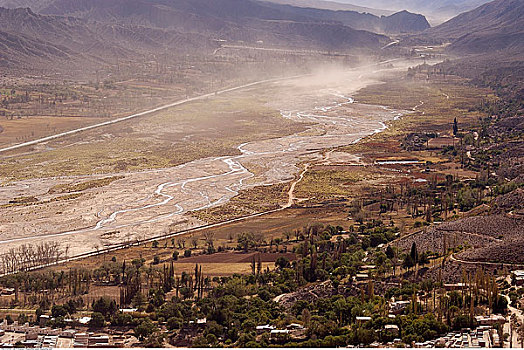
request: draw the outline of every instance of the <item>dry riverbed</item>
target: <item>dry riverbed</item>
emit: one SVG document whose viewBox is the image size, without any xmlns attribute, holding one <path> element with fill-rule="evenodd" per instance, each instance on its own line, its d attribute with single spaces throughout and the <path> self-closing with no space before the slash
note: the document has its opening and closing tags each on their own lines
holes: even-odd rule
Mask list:
<svg viewBox="0 0 524 350">
<path fill-rule="evenodd" d="M 154 236 L 203 224 L 191 212 L 209 209 L 226 203 L 241 191 L 259 186 L 290 182 L 301 172 L 301 164 L 322 160 L 332 162 L 353 157 L 347 154 L 335 153 L 324 159 L 323 150 L 351 144 L 368 135 L 385 129 L 386 123 L 409 112 L 355 102 L 351 96 L 361 88 L 377 82 L 383 71 L 379 70 L 365 72 L 354 70 L 341 73 L 323 72 L 316 76 L 268 84 L 217 97 L 220 104 L 212 99 L 187 106 L 179 107 L 131 123 L 127 122 L 64 140 L 51 143 L 23 156 L 11 156 L 1 161 L 10 161 L 11 172 L 28 172 L 33 167 L 41 170 L 41 174 L 53 174 L 53 170 L 63 163 L 75 169 L 75 147 L 91 151 L 88 165 L 78 164 L 83 169 L 97 169 L 86 176 L 71 170 L 68 176 L 41 177 L 18 180 L 3 173 L 4 183 L 0 190 L 0 246 L 2 250 L 23 244 L 55 239 L 68 247 L 71 255 L 92 251 L 102 247 Z M 135 154 L 136 164 L 109 172 L 103 157 L 122 157 L 129 162 L 126 151 Z M 184 162 L 177 152 L 183 152 L 185 144 L 203 147 L 202 156 L 215 151 L 214 156 L 205 156 Z M 287 194 L 281 201 L 276 200 L 272 206 L 285 206 L 288 201 Z M 136 136 L 136 149 L 129 145 L 130 135 Z M 176 159 L 171 166 L 162 166 L 169 157 Z M 201 123 L 191 124 L 192 118 L 199 119 L 202 115 L 206 116 Z M 152 165 L 147 162 L 148 157 L 163 160 Z M 142 156 L 150 169 L 141 170 Z M 110 146 L 116 146 L 113 153 L 104 153 Z M 220 146 L 213 150 L 212 141 L 220 142 Z M 162 145 L 161 150 L 154 147 L 155 142 Z M 123 143 L 126 153 L 117 147 Z M 239 135 L 236 128 L 246 131 Z M 56 188 L 67 189 L 57 193 Z"/>
</svg>

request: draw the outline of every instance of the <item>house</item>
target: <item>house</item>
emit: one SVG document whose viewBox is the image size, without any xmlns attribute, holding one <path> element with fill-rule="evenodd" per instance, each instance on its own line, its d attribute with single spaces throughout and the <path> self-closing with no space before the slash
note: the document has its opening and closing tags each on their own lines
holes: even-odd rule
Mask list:
<svg viewBox="0 0 524 350">
<path fill-rule="evenodd" d="M 84 316 L 86 317 L 82 317 L 77 321 L 81 324 L 85 325 L 87 324 L 91 321 L 91 317 Z"/>
<path fill-rule="evenodd" d="M 394 302 L 390 302 L 390 314 L 392 314 L 394 315 L 402 313 L 407 307 L 407 306 L 411 304 L 411 301 L 392 301 Z"/>
<path fill-rule="evenodd" d="M 475 320 L 476 320 L 478 324 L 483 325 L 491 326 L 499 324 L 503 325 L 506 321 L 505 317 L 501 315 L 492 315 L 488 316 L 475 316 Z"/>
<path fill-rule="evenodd" d="M 356 319 L 357 324 L 360 325 L 361 325 L 372 320 L 372 318 L 367 316 L 357 316 Z"/>
<path fill-rule="evenodd" d="M 74 337 L 74 343 L 73 347 L 78 348 L 76 347 L 82 348 L 86 348 L 88 345 L 89 335 L 86 333 L 76 333 Z"/>
<path fill-rule="evenodd" d="M 136 308 L 123 308 L 118 310 L 121 312 L 124 313 L 133 313 L 138 311 L 138 309 Z"/>
<path fill-rule="evenodd" d="M 48 321 L 50 320 L 50 316 L 48 315 L 41 315 L 39 318 L 39 323 L 40 327 L 44 327 L 46 326 Z"/>
<path fill-rule="evenodd" d="M 189 325 L 192 327 L 205 327 L 207 323 L 207 319 L 205 318 L 201 318 L 203 319 L 197 319 L 196 321 L 192 321 L 194 320 L 189 321 Z"/>
<path fill-rule="evenodd" d="M 275 327 L 268 324 L 264 325 L 260 325 L 255 327 L 257 334 L 265 333 L 266 332 L 270 332 L 275 329 Z"/>
<path fill-rule="evenodd" d="M 3 288 L 1 289 L 0 290 L 0 295 L 11 295 L 15 294 L 15 289 L 13 288 Z"/>
<path fill-rule="evenodd" d="M 357 273 L 355 277 L 356 280 L 359 281 L 364 281 L 369 279 L 369 275 L 365 273 Z"/>
<path fill-rule="evenodd" d="M 513 284 L 520 286 L 524 285 L 524 270 L 515 270 L 511 272 L 511 273 Z"/>
<path fill-rule="evenodd" d="M 90 336 L 88 339 L 88 347 L 108 347 L 109 343 L 109 336 L 107 335 L 100 335 L 96 336 Z"/>
</svg>

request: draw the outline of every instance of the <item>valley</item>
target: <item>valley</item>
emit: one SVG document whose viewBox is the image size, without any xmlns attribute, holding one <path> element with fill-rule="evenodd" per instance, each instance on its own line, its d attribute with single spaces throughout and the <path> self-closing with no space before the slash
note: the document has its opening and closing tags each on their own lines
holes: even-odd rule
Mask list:
<svg viewBox="0 0 524 350">
<path fill-rule="evenodd" d="M 6 249 L 23 243 L 60 239 L 72 256 L 119 244 L 158 236 L 169 231 L 183 230 L 206 222 L 186 217 L 192 211 L 200 212 L 197 217 L 206 218 L 204 211 L 213 211 L 216 206 L 225 204 L 240 191 L 256 186 L 264 186 L 289 182 L 298 172 L 297 163 L 318 159 L 322 150 L 351 144 L 372 133 L 384 130 L 386 123 L 410 112 L 356 103 L 348 96 L 366 85 L 376 82 L 377 75 L 401 69 L 411 63 L 399 61 L 397 67 L 366 73 L 359 68 L 325 75 L 322 79 L 310 76 L 260 84 L 265 88 L 253 85 L 222 93 L 208 95 L 152 114 L 126 120 L 73 134 L 61 135 L 60 139 L 39 141 L 35 150 L 26 155 L 5 157 L 2 173 L 9 182 L 0 189 L 5 214 L 1 223 L 3 233 L 0 244 Z M 92 179 L 101 179 L 117 175 L 118 179 L 105 186 L 70 192 L 66 197 L 51 190 L 55 187 L 86 183 Z M 259 209 L 226 215 L 225 219 L 276 209 L 283 205 L 279 197 L 259 204 Z M 76 165 L 70 171 L 75 177 L 56 176 L 63 172 L 65 160 Z M 183 140 L 184 156 L 176 156 L 176 144 Z M 36 198 L 33 202 L 16 204 L 16 198 Z M 211 141 L 203 141 L 210 133 L 222 135 Z M 167 155 L 161 143 L 170 144 L 172 155 Z M 247 121 L 247 108 L 257 111 Z M 193 115 L 198 115 L 204 129 L 200 129 Z M 57 211 L 65 219 L 58 222 L 54 219 Z M 265 134 L 257 131 L 262 122 L 265 126 Z M 155 161 L 176 165 L 168 168 Z M 190 144 L 195 144 L 194 153 L 189 152 Z M 210 117 L 218 120 L 215 125 L 210 124 Z M 20 180 L 9 175 L 23 176 Z M 139 152 L 129 150 L 139 147 Z"/>
<path fill-rule="evenodd" d="M 251 0 L 0 0 L 0 347 L 17 348 L 169 347 L 222 348 L 280 347 L 339 348 L 501 348 L 524 344 L 524 247 L 523 144 L 524 117 L 523 3 L 519 0 L 397 0 L 393 1 Z"/>
</svg>

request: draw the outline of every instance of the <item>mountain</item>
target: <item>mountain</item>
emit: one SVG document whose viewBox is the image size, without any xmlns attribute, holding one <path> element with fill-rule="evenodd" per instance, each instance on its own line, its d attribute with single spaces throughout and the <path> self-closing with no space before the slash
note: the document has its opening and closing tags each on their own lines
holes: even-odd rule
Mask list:
<svg viewBox="0 0 524 350">
<path fill-rule="evenodd" d="M 377 16 L 367 13 L 361 13 L 354 11 L 336 11 L 313 8 L 299 8 L 288 5 L 273 5 L 272 7 L 277 8 L 288 13 L 325 22 L 334 21 L 356 29 L 369 31 L 377 33 L 393 34 L 404 33 L 416 33 L 424 31 L 430 27 L 429 23 L 424 16 L 418 14 L 414 14 L 407 11 L 403 11 L 387 16 Z"/>
<path fill-rule="evenodd" d="M 74 67 L 89 64 L 99 64 L 105 62 L 112 62 L 116 59 L 123 58 L 134 59 L 138 56 L 145 57 L 148 53 L 162 52 L 168 49 L 176 49 L 179 54 L 210 52 L 216 48 L 217 44 L 207 37 L 193 33 L 182 33 L 132 25 L 106 24 L 95 22 L 90 22 L 72 17 L 53 16 L 36 14 L 28 8 L 7 9 L 0 7 L 0 22 L 2 26 L 0 30 L 0 65 L 14 67 L 21 64 L 25 64 L 31 67 L 46 67 L 51 62 L 56 66 L 65 65 Z"/>
<path fill-rule="evenodd" d="M 412 33 L 421 32 L 431 27 L 427 20 L 423 15 L 418 14 L 414 14 L 404 10 L 400 12 L 394 14 L 390 16 L 382 16 L 381 19 L 385 33 Z"/>
<path fill-rule="evenodd" d="M 478 54 L 487 53 L 491 53 L 502 50 L 522 53 L 524 49 L 524 1 L 520 0 L 496 0 L 460 15 L 436 27 L 427 30 L 424 34 L 430 37 L 439 39 L 445 41 L 452 41 L 449 50 L 457 53 Z"/>
<path fill-rule="evenodd" d="M 395 11 L 408 10 L 414 12 L 421 13 L 425 15 L 436 23 L 440 23 L 459 14 L 473 9 L 488 2 L 489 0 L 412 0 L 338 0 L 338 1 L 355 5 Z"/>
<path fill-rule="evenodd" d="M 395 15 L 379 17 L 371 14 L 354 11 L 345 11 L 298 7 L 261 1 L 247 0 L 154 0 L 150 1 L 140 0 L 55 0 L 37 4 L 39 13 L 46 14 L 76 17 L 104 22 L 115 21 L 122 23 L 173 29 L 184 32 L 206 32 L 221 36 L 227 33 L 231 34 L 231 23 L 248 30 L 253 29 L 259 31 L 261 26 L 267 29 L 269 21 L 289 21 L 313 24 L 321 24 L 324 29 L 326 24 L 341 25 L 355 29 L 382 33 L 415 33 L 427 29 L 429 25 L 424 17 L 404 11 Z M 20 0 L 0 0 L 5 1 L 22 1 Z M 282 26 L 281 22 L 278 27 Z"/>
<path fill-rule="evenodd" d="M 256 46 L 262 42 L 264 46 L 309 49 L 348 51 L 375 50 L 391 40 L 387 37 L 367 31 L 354 29 L 337 21 L 308 17 L 301 7 L 298 12 L 291 9 L 268 6 L 262 2 L 246 0 L 60 0 L 44 1 L 39 4 L 40 14 L 28 8 L 0 9 L 0 47 L 4 48 L 0 56 L 3 64 L 23 62 L 31 57 L 40 62 L 47 61 L 58 62 L 61 58 L 69 64 L 83 62 L 114 62 L 120 58 L 132 59 L 168 52 L 172 55 L 192 53 L 201 55 L 210 54 L 224 41 Z"/>
<path fill-rule="evenodd" d="M 186 34 L 197 34 L 206 36 L 210 40 L 242 41 L 253 44 L 261 41 L 266 45 L 332 50 L 375 49 L 389 41 L 388 37 L 351 27 L 331 18 L 326 19 L 321 16 L 312 16 L 307 9 L 252 0 L 45 0 L 41 2 L 33 1 L 38 9 L 39 14 L 59 17 L 80 19 L 90 26 L 115 25 L 125 28 L 131 26 L 149 28 Z M 0 2 L 24 1 L 31 4 L 31 0 L 0 0 Z M 367 16 L 356 13 L 351 13 L 367 18 Z M 376 16 L 370 19 L 376 20 Z"/>
<path fill-rule="evenodd" d="M 198 33 L 207 35 L 212 38 L 255 43 L 260 41 L 272 45 L 284 45 L 294 47 L 301 47 L 330 49 L 365 48 L 376 48 L 388 38 L 353 28 L 331 18 L 327 19 L 313 16 L 306 9 L 249 0 L 86 0 L 55 0 L 40 9 L 40 13 L 45 14 L 76 17 L 91 21 L 97 21 L 103 23 L 119 23 L 125 25 L 136 25 L 177 31 L 185 33 Z"/>
</svg>

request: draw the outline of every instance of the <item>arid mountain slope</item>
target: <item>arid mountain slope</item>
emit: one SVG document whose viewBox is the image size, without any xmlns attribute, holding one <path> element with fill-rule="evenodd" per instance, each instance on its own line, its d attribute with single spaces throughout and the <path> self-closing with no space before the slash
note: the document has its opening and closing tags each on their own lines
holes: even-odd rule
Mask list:
<svg viewBox="0 0 524 350">
<path fill-rule="evenodd" d="M 396 15 L 388 17 L 380 17 L 367 13 L 362 13 L 355 11 L 335 11 L 326 9 L 308 8 L 255 0 L 219 0 L 215 1 L 205 0 L 155 0 L 151 1 L 137 0 L 54 0 L 32 6 L 38 8 L 38 13 L 67 16 L 72 16 L 104 22 L 108 21 L 164 28 L 170 28 L 184 32 L 191 31 L 220 33 L 229 29 L 232 24 L 244 27 L 253 27 L 258 30 L 257 24 L 261 21 L 289 21 L 305 23 L 323 23 L 342 24 L 354 29 L 365 30 L 383 33 L 418 32 L 428 28 L 429 24 L 423 16 L 414 14 L 404 11 Z M 12 5 L 12 0 L 0 0 L 0 4 L 4 1 Z"/>
<path fill-rule="evenodd" d="M 425 34 L 441 40 L 450 40 L 452 43 L 450 50 L 459 53 L 491 53 L 498 50 L 509 50 L 515 52 L 524 50 L 524 1 L 520 0 L 496 0 L 471 11 L 460 15 L 436 27 L 427 30 Z"/>
</svg>

